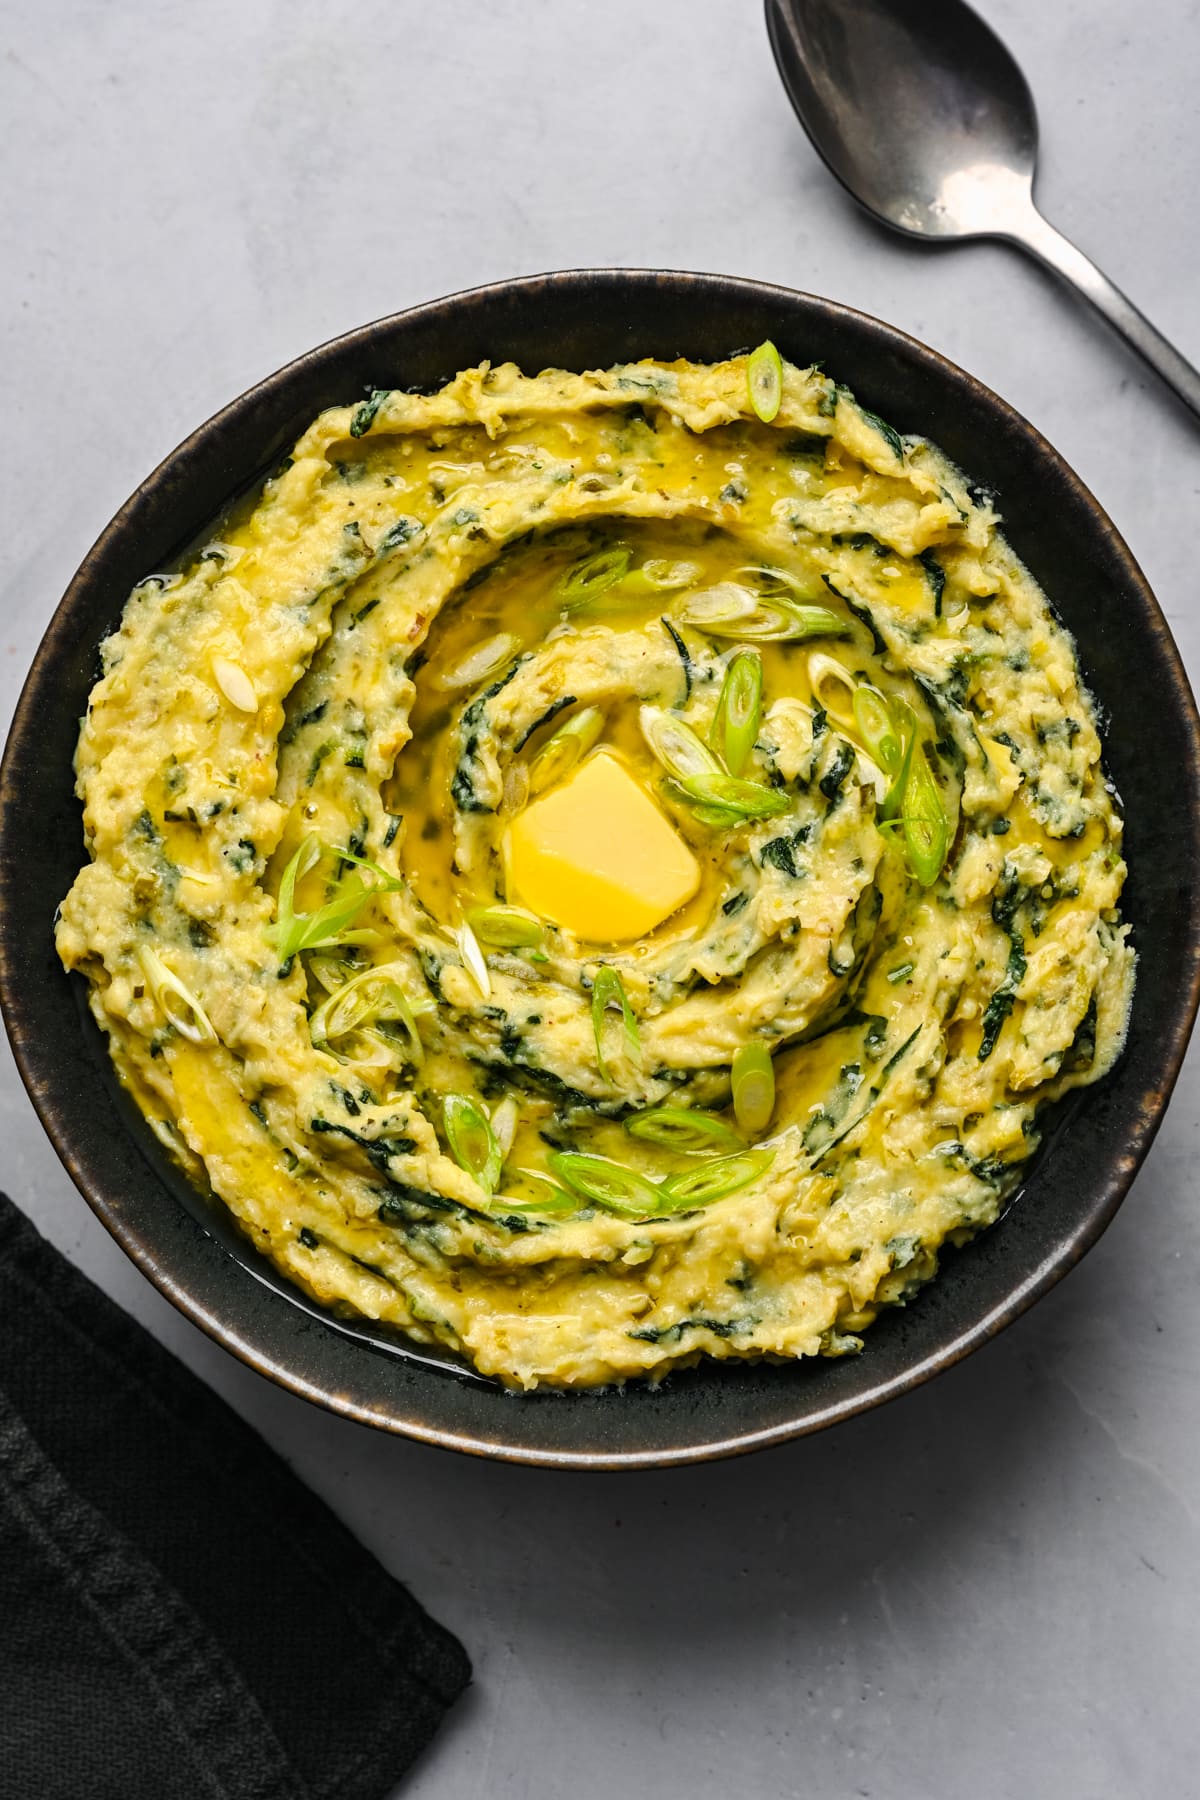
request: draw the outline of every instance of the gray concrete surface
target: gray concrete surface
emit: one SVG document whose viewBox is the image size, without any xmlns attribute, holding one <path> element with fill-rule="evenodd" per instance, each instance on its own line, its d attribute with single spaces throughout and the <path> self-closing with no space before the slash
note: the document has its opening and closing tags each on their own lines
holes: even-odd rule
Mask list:
<svg viewBox="0 0 1200 1800">
<path fill-rule="evenodd" d="M 739 1800 L 1068 1800 L 1197 1792 L 1195 1674 L 1200 1658 L 1200 1310 L 1196 1307 L 1198 1090 L 1195 1058 L 1127 1207 L 1079 1271 L 997 1344 L 918 1394 L 823 1437 L 741 1462 L 659 1475 L 585 1477 L 489 1466 L 380 1437 L 306 1407 L 239 1366 L 172 1311 L 91 1219 L 45 1140 L 4 1051 L 0 1078 L 0 1179 L 61 1247 L 250 1419 L 472 1650 L 477 1684 L 404 1789 L 410 1800 L 586 1800 L 644 1791 L 668 1800 L 737 1793 Z M 194 425 L 252 380 L 340 329 L 444 292 L 511 273 L 604 262 L 743 272 L 822 292 L 893 320 L 963 362 L 1043 428 L 1107 505 L 1147 571 L 1195 673 L 1200 667 L 1197 561 L 1200 432 L 1069 297 L 1001 246 L 928 253 L 881 234 L 849 206 L 801 138 L 776 79 L 755 0 L 283 0 L 33 5 L 0 6 L 0 330 L 5 459 L 0 540 L 0 707 L 5 722 L 49 613 L 86 547 L 141 476 Z M 1192 0 L 981 0 L 1025 66 L 1041 107 L 1045 210 L 1199 359 L 1200 7 Z"/>
</svg>

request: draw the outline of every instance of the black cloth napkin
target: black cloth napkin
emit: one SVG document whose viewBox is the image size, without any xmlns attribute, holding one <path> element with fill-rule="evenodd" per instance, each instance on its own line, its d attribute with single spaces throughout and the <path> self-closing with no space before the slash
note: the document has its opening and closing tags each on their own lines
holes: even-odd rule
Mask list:
<svg viewBox="0 0 1200 1800">
<path fill-rule="evenodd" d="M 471 1676 L 466 1654 L 231 1410 L 55 1251 L 0 1193 L 0 1800 L 380 1800 L 409 1766 Z"/>
</svg>

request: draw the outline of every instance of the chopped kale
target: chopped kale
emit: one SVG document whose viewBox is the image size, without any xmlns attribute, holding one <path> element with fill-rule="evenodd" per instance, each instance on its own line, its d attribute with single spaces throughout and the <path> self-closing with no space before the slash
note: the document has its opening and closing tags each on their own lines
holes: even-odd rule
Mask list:
<svg viewBox="0 0 1200 1800">
<path fill-rule="evenodd" d="M 576 697 L 568 694 L 558 698 L 526 728 L 514 745 L 514 750 L 517 754 L 522 751 L 529 740 L 538 730 L 550 722 L 568 707 L 576 703 Z"/>
<path fill-rule="evenodd" d="M 927 550 L 919 555 L 918 559 L 928 575 L 934 598 L 934 617 L 941 617 L 946 578 L 944 570 L 931 551 Z"/>
<path fill-rule="evenodd" d="M 844 783 L 854 763 L 854 751 L 849 744 L 842 742 L 830 767 L 818 783 L 820 790 L 831 803 L 831 811 L 838 801 Z"/>
<path fill-rule="evenodd" d="M 358 439 L 366 433 L 374 421 L 383 403 L 389 396 L 392 390 L 388 389 L 372 389 L 367 400 L 360 403 L 353 414 L 349 428 L 351 437 Z"/>
<path fill-rule="evenodd" d="M 380 1222 L 393 1227 L 402 1228 L 427 1224 L 429 1213 L 445 1214 L 463 1211 L 456 1203 L 407 1183 L 390 1180 L 387 1193 L 381 1198 L 377 1213 Z"/>
<path fill-rule="evenodd" d="M 254 866 L 257 855 L 256 846 L 252 839 L 240 838 L 236 845 L 225 850 L 224 854 L 237 873 L 248 873 Z"/>
<path fill-rule="evenodd" d="M 1095 1058 L 1097 1031 L 1097 1001 L 1094 993 L 1077 1032 L 1063 1059 L 1062 1069 L 1073 1072 L 1082 1068 L 1089 1068 L 1093 1065 Z"/>
<path fill-rule="evenodd" d="M 515 678 L 523 658 L 518 657 L 507 670 L 483 691 L 463 712 L 463 725 L 469 729 L 478 725 L 483 720 L 486 709 L 486 703 L 497 695 Z"/>
<path fill-rule="evenodd" d="M 422 522 L 418 518 L 402 515 L 391 525 L 378 542 L 375 552 L 376 557 L 382 557 L 408 543 L 424 529 Z"/>
<path fill-rule="evenodd" d="M 797 868 L 794 858 L 794 847 L 792 839 L 785 835 L 771 840 L 763 846 L 760 855 L 760 865 L 771 865 L 793 879 L 798 878 L 800 872 Z"/>
<path fill-rule="evenodd" d="M 854 1062 L 842 1066 L 837 1082 L 829 1092 L 823 1104 L 810 1118 L 803 1133 L 804 1146 L 811 1154 L 825 1151 L 832 1147 L 834 1133 L 845 1117 L 853 1100 L 863 1085 L 864 1075 L 860 1064 Z"/>
<path fill-rule="evenodd" d="M 787 439 L 782 446 L 783 454 L 798 459 L 824 459 L 827 439 L 817 434 L 807 433 L 796 433 Z"/>
<path fill-rule="evenodd" d="M 813 1162 L 814 1168 L 845 1140 L 864 1120 L 875 1104 L 894 1070 L 907 1053 L 924 1028 L 919 1024 L 889 1059 L 868 1091 L 865 1104 L 850 1122 L 844 1126 L 840 1132 L 820 1149 Z M 814 1119 L 819 1118 L 822 1114 L 817 1114 Z M 852 1256 L 850 1260 L 857 1260 Z"/>
<path fill-rule="evenodd" d="M 1015 1000 L 1015 989 L 1025 972 L 1026 961 L 1020 936 L 1014 935 L 1004 981 L 992 996 L 984 1012 L 982 1035 L 977 1058 L 983 1062 L 992 1054 L 1004 1023 L 1011 1014 Z"/>
<path fill-rule="evenodd" d="M 685 1332 L 696 1331 L 707 1331 L 722 1339 L 729 1339 L 753 1331 L 756 1321 L 752 1319 L 724 1320 L 698 1316 L 663 1327 L 644 1327 L 632 1330 L 626 1334 L 632 1339 L 657 1344 L 673 1338 L 677 1343 Z"/>
<path fill-rule="evenodd" d="M 896 1235 L 885 1244 L 884 1249 L 891 1256 L 893 1270 L 903 1269 L 913 1262 L 921 1249 L 921 1240 L 919 1236 L 911 1235 Z"/>
<path fill-rule="evenodd" d="M 984 1010 L 984 1034 L 979 1045 L 979 1061 L 986 1062 L 997 1045 L 1002 1025 L 1013 1008 L 1013 994 L 1006 988 L 997 988 Z"/>
<path fill-rule="evenodd" d="M 677 652 L 683 669 L 685 684 L 684 702 L 689 699 L 692 691 L 694 666 L 689 652 L 682 636 L 668 618 L 664 617 L 660 621 L 672 641 Z"/>
<path fill-rule="evenodd" d="M 822 581 L 871 634 L 873 652 L 877 655 L 883 655 L 886 651 L 886 645 L 876 627 L 872 613 L 865 603 L 857 600 L 848 593 L 837 587 L 828 573 L 822 572 Z"/>
<path fill-rule="evenodd" d="M 336 741 L 332 739 L 327 739 L 315 750 L 310 763 L 305 785 L 311 787 L 315 781 L 325 760 L 330 756 L 336 747 Z"/>
<path fill-rule="evenodd" d="M 342 1135 L 360 1147 L 374 1167 L 385 1175 L 390 1175 L 389 1164 L 391 1156 L 414 1153 L 416 1146 L 415 1140 L 407 1137 L 398 1137 L 386 1139 L 369 1139 L 352 1129 L 317 1116 L 310 1121 L 310 1128 L 314 1133 Z"/>
<path fill-rule="evenodd" d="M 844 545 L 856 550 L 870 549 L 877 558 L 885 559 L 896 554 L 889 546 L 882 543 L 872 534 L 865 531 L 859 531 L 852 533 L 836 533 L 831 536 L 831 543 L 840 546 Z"/>
<path fill-rule="evenodd" d="M 476 793 L 472 780 L 461 762 L 456 769 L 450 784 L 451 797 L 460 811 L 471 813 L 491 813 L 494 809 L 481 800 Z"/>
<path fill-rule="evenodd" d="M 885 440 L 896 458 L 902 462 L 904 453 L 902 440 L 895 429 L 876 414 L 860 406 L 860 412 L 867 423 L 876 429 Z"/>
</svg>

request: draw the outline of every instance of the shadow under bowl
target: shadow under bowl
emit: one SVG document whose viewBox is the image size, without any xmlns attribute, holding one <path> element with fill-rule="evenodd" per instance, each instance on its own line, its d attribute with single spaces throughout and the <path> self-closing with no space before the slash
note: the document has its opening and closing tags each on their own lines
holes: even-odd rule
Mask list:
<svg viewBox="0 0 1200 1800">
<path fill-rule="evenodd" d="M 1125 1195 L 1158 1127 L 1186 1050 L 1200 983 L 1200 729 L 1188 681 L 1162 612 L 1107 514 L 1037 431 L 990 391 L 927 347 L 879 321 L 822 299 L 738 278 L 652 271 L 586 270 L 504 282 L 449 297 L 364 327 L 308 353 L 244 394 L 189 437 L 139 488 L 91 549 L 53 617 L 21 694 L 0 773 L 0 996 L 20 1073 L 58 1153 L 89 1204 L 135 1262 L 181 1311 L 243 1360 L 293 1391 L 358 1421 L 438 1445 L 537 1464 L 605 1468 L 663 1465 L 732 1454 L 814 1431 L 910 1389 L 988 1340 L 1065 1274 L 1102 1233 Z M 323 407 L 357 400 L 369 387 L 433 388 L 482 359 L 583 370 L 647 356 L 715 360 L 769 337 L 797 365 L 820 361 L 901 432 L 924 434 L 997 498 L 1008 538 L 1075 637 L 1085 678 L 1105 718 L 1106 765 L 1124 804 L 1129 875 L 1123 905 L 1141 959 L 1126 1051 L 1112 1075 L 1069 1102 L 1002 1220 L 957 1254 L 908 1308 L 883 1312 L 859 1357 L 785 1365 L 712 1363 L 620 1391 L 516 1395 L 396 1336 L 322 1312 L 252 1250 L 227 1213 L 179 1175 L 117 1083 L 78 977 L 66 977 L 52 947 L 53 916 L 85 856 L 71 760 L 102 640 L 118 621 L 131 586 L 189 545 L 239 493 L 261 480 Z"/>
</svg>

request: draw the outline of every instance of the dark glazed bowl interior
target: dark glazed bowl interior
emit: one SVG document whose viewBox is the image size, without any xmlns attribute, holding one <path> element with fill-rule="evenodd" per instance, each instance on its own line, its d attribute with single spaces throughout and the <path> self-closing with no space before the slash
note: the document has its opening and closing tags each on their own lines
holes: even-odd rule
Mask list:
<svg viewBox="0 0 1200 1800">
<path fill-rule="evenodd" d="M 1196 1007 L 1200 952 L 1196 881 L 1200 860 L 1200 739 L 1194 702 L 1165 620 L 1124 544 L 1094 499 L 1034 429 L 976 381 L 925 347 L 873 319 L 811 296 L 728 277 L 585 270 L 476 289 L 367 326 L 298 359 L 204 424 L 139 489 L 91 550 L 49 626 L 18 706 L 0 777 L 0 989 L 17 1062 L 42 1120 L 81 1192 L 127 1252 L 182 1311 L 246 1361 L 298 1393 L 358 1420 L 430 1442 L 537 1463 L 599 1467 L 664 1464 L 732 1453 L 814 1430 L 906 1390 L 980 1345 L 1059 1279 L 1098 1237 L 1117 1209 L 1155 1132 L 1178 1072 Z M 84 856 L 71 757 L 103 636 L 115 625 L 132 584 L 166 563 L 210 523 L 234 494 L 260 479 L 323 407 L 358 399 L 368 387 L 434 387 L 479 360 L 584 369 L 647 356 L 716 360 L 769 336 L 798 365 L 818 360 L 900 431 L 926 434 L 974 479 L 997 492 L 1008 535 L 1076 638 L 1085 675 L 1107 718 L 1107 766 L 1125 805 L 1130 873 L 1125 902 L 1141 960 L 1128 1046 L 1115 1072 L 1062 1116 L 1004 1219 L 960 1253 L 948 1253 L 941 1275 L 906 1309 L 883 1313 L 858 1358 L 780 1366 L 706 1363 L 661 1384 L 600 1393 L 511 1395 L 471 1374 L 322 1315 L 249 1249 L 224 1214 L 176 1176 L 112 1077 L 101 1036 L 52 951 L 52 919 Z"/>
</svg>

